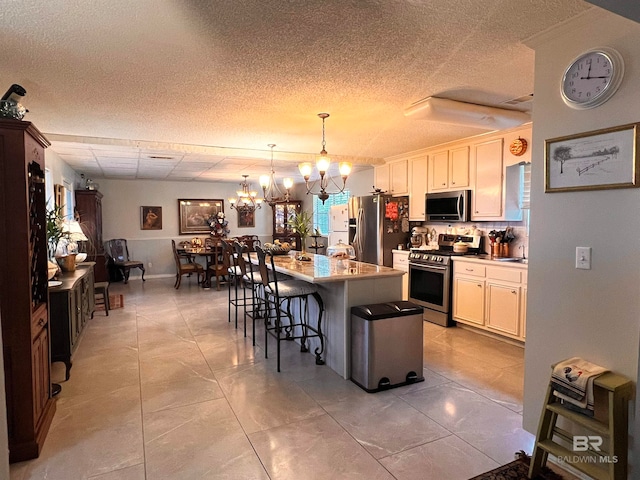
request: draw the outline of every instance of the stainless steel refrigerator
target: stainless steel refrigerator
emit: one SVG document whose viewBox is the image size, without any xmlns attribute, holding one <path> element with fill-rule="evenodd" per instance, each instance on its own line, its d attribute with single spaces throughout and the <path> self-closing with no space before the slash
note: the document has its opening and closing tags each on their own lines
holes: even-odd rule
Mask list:
<svg viewBox="0 0 640 480">
<path fill-rule="evenodd" d="M 392 267 L 393 261 L 391 251 L 401 245 L 406 245 L 409 237 L 409 197 L 394 197 L 386 195 L 373 195 L 361 197 L 352 197 L 349 201 L 349 241 L 354 246 L 356 253 L 356 259 L 363 262 Z"/>
</svg>

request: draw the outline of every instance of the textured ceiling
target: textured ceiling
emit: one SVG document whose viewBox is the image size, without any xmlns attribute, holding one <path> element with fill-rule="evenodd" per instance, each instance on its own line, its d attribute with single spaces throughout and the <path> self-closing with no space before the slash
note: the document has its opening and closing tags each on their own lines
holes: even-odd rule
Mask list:
<svg viewBox="0 0 640 480">
<path fill-rule="evenodd" d="M 231 0 L 221 1 L 171 0 L 111 0 L 107 2 L 87 2 L 83 0 L 24 0 L 0 11 L 0 90 L 18 82 L 28 90 L 23 102 L 30 111 L 26 118 L 53 140 L 53 150 L 77 170 L 95 177 L 234 180 L 245 172 L 253 177 L 268 170 L 269 143 L 275 143 L 276 172 L 281 175 L 320 150 L 322 125 L 316 113 L 327 112 L 326 137 L 328 153 L 368 166 L 385 157 L 484 132 L 479 130 L 404 117 L 404 108 L 431 95 L 495 106 L 533 92 L 534 53 L 520 42 L 591 7 L 581 0 L 297 0 Z"/>
</svg>

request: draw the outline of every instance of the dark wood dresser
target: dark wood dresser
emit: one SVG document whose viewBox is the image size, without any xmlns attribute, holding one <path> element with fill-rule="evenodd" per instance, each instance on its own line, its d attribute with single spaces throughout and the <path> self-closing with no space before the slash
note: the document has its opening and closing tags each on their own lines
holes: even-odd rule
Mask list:
<svg viewBox="0 0 640 480">
<path fill-rule="evenodd" d="M 94 284 L 94 270 L 93 262 L 86 264 L 80 264 L 74 272 L 68 272 L 58 275 L 57 279 L 63 284 L 49 289 L 50 307 L 51 362 L 62 361 L 66 365 L 65 380 L 69 380 L 71 365 L 71 357 L 77 346 L 81 334 L 86 324 L 93 314 L 95 307 Z"/>
</svg>

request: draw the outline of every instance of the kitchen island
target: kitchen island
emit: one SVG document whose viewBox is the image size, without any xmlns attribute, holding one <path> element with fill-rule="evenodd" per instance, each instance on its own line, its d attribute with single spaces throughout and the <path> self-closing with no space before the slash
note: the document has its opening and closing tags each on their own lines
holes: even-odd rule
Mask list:
<svg viewBox="0 0 640 480">
<path fill-rule="evenodd" d="M 352 306 L 402 300 L 402 276 L 404 272 L 387 267 L 349 260 L 341 260 L 321 255 L 307 254 L 311 261 L 300 261 L 289 255 L 274 256 L 274 263 L 276 271 L 310 283 L 318 284 L 320 294 L 324 302 L 325 310 L 322 322 L 322 329 L 325 339 L 325 363 L 345 379 L 350 378 L 350 310 Z M 313 352 L 320 342 L 316 339 L 310 339 L 310 351 Z M 317 315 L 315 302 L 310 302 L 311 318 Z M 257 258 L 252 254 L 252 262 L 257 264 Z M 268 259 L 266 264 L 270 266 Z"/>
</svg>

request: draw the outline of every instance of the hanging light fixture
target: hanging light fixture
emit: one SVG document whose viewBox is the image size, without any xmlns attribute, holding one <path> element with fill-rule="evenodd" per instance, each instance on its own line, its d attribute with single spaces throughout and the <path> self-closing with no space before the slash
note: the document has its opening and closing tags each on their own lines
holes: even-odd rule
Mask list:
<svg viewBox="0 0 640 480">
<path fill-rule="evenodd" d="M 319 156 L 316 161 L 316 166 L 320 175 L 319 184 L 319 192 L 311 192 L 317 182 L 313 182 L 310 186 L 309 181 L 313 168 L 312 164 L 308 162 L 302 163 L 298 165 L 299 170 L 305 180 L 307 193 L 317 194 L 319 199 L 324 203 L 331 194 L 341 193 L 345 190 L 347 178 L 351 172 L 352 166 L 351 162 L 339 162 L 339 170 L 343 183 L 341 187 L 331 178 L 332 183 L 339 189 L 337 192 L 327 192 L 330 177 L 326 175 L 331 162 L 326 150 L 325 129 L 325 119 L 331 116 L 327 113 L 319 113 L 318 115 L 322 120 L 322 149 Z"/>
<path fill-rule="evenodd" d="M 288 177 L 283 179 L 283 184 L 285 191 L 284 195 L 277 184 L 275 175 L 273 155 L 273 150 L 276 145 L 274 144 L 268 144 L 271 150 L 271 156 L 270 175 L 261 175 L 259 181 L 263 191 L 263 200 L 268 203 L 273 208 L 277 202 L 282 201 L 288 202 L 290 199 L 290 190 L 293 185 L 293 179 Z"/>
<path fill-rule="evenodd" d="M 242 175 L 244 180 L 240 185 L 243 189 L 236 192 L 237 198 L 232 197 L 228 199 L 232 209 L 235 209 L 239 211 L 253 211 L 261 208 L 262 199 L 257 198 L 257 191 L 250 191 L 250 187 L 247 181 L 248 175 Z"/>
</svg>

